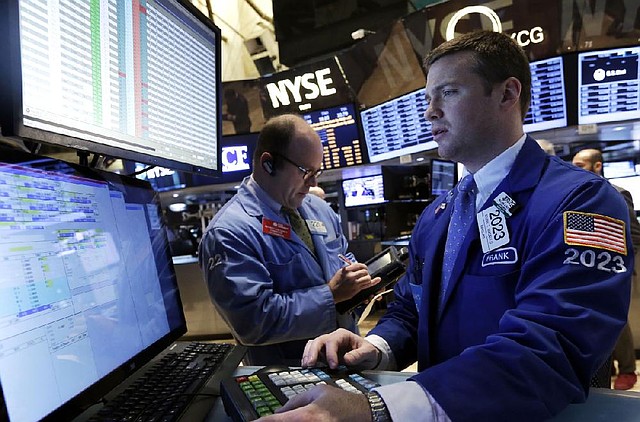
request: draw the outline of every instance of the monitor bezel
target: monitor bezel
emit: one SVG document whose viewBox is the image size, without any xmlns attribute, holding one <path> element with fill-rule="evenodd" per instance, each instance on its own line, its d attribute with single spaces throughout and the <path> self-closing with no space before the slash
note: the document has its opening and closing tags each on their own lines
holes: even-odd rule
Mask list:
<svg viewBox="0 0 640 422">
<path fill-rule="evenodd" d="M 198 20 L 214 33 L 217 54 L 219 59 L 215 61 L 216 75 L 216 114 L 218 115 L 216 125 L 216 151 L 217 157 L 215 169 L 178 161 L 161 156 L 132 151 L 62 134 L 47 130 L 30 127 L 23 124 L 22 68 L 20 42 L 19 13 L 19 0 L 8 0 L 4 5 L 4 11 L 0 15 L 0 38 L 8 41 L 0 44 L 0 78 L 0 136 L 12 139 L 29 141 L 78 150 L 79 153 L 91 153 L 133 161 L 198 174 L 216 177 L 221 176 L 220 141 L 222 131 L 221 112 L 222 108 L 221 55 L 221 31 L 212 21 L 208 19 L 194 6 L 186 0 L 174 0 L 192 16 Z"/>
</svg>

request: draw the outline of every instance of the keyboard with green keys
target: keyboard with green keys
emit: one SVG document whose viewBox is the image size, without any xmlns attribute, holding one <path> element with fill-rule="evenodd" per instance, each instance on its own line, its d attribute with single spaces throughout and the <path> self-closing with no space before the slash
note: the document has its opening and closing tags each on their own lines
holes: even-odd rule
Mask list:
<svg viewBox="0 0 640 422">
<path fill-rule="evenodd" d="M 251 375 L 243 376 L 223 380 L 221 384 L 221 393 L 226 413 L 236 422 L 251 421 L 270 414 L 287 402 L 289 398 L 322 384 L 330 385 L 354 393 L 363 394 L 380 385 L 357 373 L 347 370 L 343 367 L 336 370 L 325 368 L 293 369 L 279 367 L 266 367 Z"/>
</svg>

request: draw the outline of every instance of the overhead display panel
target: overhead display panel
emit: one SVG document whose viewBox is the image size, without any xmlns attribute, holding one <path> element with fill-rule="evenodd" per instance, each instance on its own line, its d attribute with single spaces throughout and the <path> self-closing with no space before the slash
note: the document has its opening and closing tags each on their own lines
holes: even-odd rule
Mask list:
<svg viewBox="0 0 640 422">
<path fill-rule="evenodd" d="M 563 69 L 563 61 L 562 57 L 557 57 L 539 61 L 530 64 L 532 76 L 531 99 L 530 107 L 524 121 L 524 128 L 525 132 L 532 132 L 562 127 L 567 126 L 567 114 L 565 96 L 565 85 Z"/>
<path fill-rule="evenodd" d="M 361 116 L 364 135 L 370 161 L 377 162 L 409 154 L 438 148 L 431 132 L 431 123 L 424 117 L 428 106 L 425 99 L 425 87 L 413 92 L 388 101 L 376 106 L 362 111 Z"/>
<path fill-rule="evenodd" d="M 639 64 L 640 52 L 640 46 L 582 53 L 578 55 L 578 100 L 579 105 L 578 124 L 600 123 L 606 121 L 616 121 L 640 118 L 640 68 Z"/>
<path fill-rule="evenodd" d="M 355 108 L 353 104 L 345 104 L 345 105 L 319 110 L 301 115 L 320 136 L 322 142 L 324 155 L 323 162 L 323 169 L 327 170 L 363 164 L 367 163 L 364 152 L 364 145 L 361 141 L 359 126 Z"/>
</svg>

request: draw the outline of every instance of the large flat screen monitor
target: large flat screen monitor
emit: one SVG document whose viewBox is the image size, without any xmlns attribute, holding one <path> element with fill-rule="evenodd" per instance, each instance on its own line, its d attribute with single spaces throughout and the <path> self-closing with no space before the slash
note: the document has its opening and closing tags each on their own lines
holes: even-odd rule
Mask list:
<svg viewBox="0 0 640 422">
<path fill-rule="evenodd" d="M 355 107 L 351 104 L 344 105 L 308 112 L 301 116 L 318 132 L 322 142 L 324 152 L 323 169 L 331 169 L 359 165 L 367 163 L 364 152 L 364 148 L 361 139 Z"/>
<path fill-rule="evenodd" d="M 0 148 L 0 351 L 0 420 L 4 408 L 10 421 L 68 420 L 119 383 L 187 331 L 157 195 L 148 183 L 132 178 L 67 165 L 62 162 L 12 150 Z"/>
<path fill-rule="evenodd" d="M 409 154 L 438 148 L 431 133 L 431 123 L 424 118 L 427 107 L 425 96 L 425 88 L 423 88 L 361 111 L 362 126 L 370 162 L 377 162 Z"/>
<path fill-rule="evenodd" d="M 40 2 L 8 0 L 0 8 L 0 95 L 0 125 L 4 136 L 38 141 L 180 170 L 213 175 L 219 172 L 220 103 L 220 30 L 186 0 L 151 0 L 144 3 L 103 0 Z"/>
<path fill-rule="evenodd" d="M 530 63 L 532 80 L 531 95 L 531 104 L 524 121 L 524 128 L 525 132 L 532 132 L 557 128 L 567 126 L 567 110 L 565 92 L 565 86 L 562 57 L 555 57 Z"/>
<path fill-rule="evenodd" d="M 578 124 L 591 124 L 640 118 L 640 46 L 578 53 Z"/>
<path fill-rule="evenodd" d="M 357 178 L 343 180 L 342 185 L 343 190 L 345 207 L 349 207 L 381 203 L 385 201 L 384 194 L 384 187 L 382 174 L 378 175 L 370 176 L 365 176 Z"/>
</svg>

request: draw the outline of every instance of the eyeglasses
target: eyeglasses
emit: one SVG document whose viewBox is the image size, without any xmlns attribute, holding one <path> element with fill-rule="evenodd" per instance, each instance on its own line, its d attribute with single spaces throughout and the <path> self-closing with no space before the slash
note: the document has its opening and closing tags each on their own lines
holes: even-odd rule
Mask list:
<svg viewBox="0 0 640 422">
<path fill-rule="evenodd" d="M 293 165 L 303 173 L 303 178 L 306 183 L 313 178 L 319 177 L 322 173 L 324 169 L 319 169 L 314 171 L 306 168 L 296 163 L 287 157 L 281 154 L 277 153 L 272 153 L 282 158 L 286 161 Z"/>
</svg>

